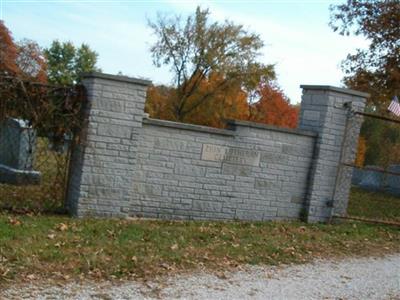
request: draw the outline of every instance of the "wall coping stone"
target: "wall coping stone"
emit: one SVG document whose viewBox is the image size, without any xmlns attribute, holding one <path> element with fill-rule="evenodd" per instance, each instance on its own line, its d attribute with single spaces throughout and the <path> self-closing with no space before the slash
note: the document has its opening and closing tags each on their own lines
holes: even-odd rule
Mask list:
<svg viewBox="0 0 400 300">
<path fill-rule="evenodd" d="M 312 137 L 317 137 L 318 133 L 311 131 L 299 129 L 297 129 L 278 127 L 261 123 L 252 122 L 239 120 L 226 120 L 229 125 L 237 126 L 241 126 L 255 128 L 274 131 L 286 133 Z"/>
<path fill-rule="evenodd" d="M 144 119 L 143 117 L 143 124 L 144 124 L 167 127 L 181 129 L 185 130 L 196 131 L 215 134 L 231 136 L 235 136 L 235 132 L 231 130 L 215 128 L 206 126 L 176 122 L 157 119 L 153 119 L 145 117 Z"/>
<path fill-rule="evenodd" d="M 122 82 L 132 83 L 145 86 L 148 86 L 152 84 L 152 81 L 148 80 L 135 78 L 126 76 L 107 74 L 108 73 L 95 72 L 91 72 L 89 73 L 84 73 L 82 74 L 82 78 L 97 78 Z"/>
<path fill-rule="evenodd" d="M 300 85 L 300 88 L 308 90 L 326 90 L 344 94 L 361 97 L 368 98 L 370 97 L 370 94 L 368 93 L 358 91 L 350 89 L 345 88 L 341 88 L 327 85 Z"/>
</svg>

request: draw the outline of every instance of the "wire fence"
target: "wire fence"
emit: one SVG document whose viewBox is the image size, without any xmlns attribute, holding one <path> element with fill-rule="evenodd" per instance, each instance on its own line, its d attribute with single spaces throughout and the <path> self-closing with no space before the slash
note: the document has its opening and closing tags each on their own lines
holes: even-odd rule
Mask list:
<svg viewBox="0 0 400 300">
<path fill-rule="evenodd" d="M 350 115 L 350 120 L 357 118 L 362 121 L 360 136 L 358 142 L 358 147 L 354 161 L 342 161 L 343 166 L 352 168 L 352 187 L 350 195 L 347 213 L 347 217 L 357 219 L 365 219 L 369 221 L 391 224 L 400 224 L 400 119 L 386 116 L 377 115 L 370 113 L 356 112 Z M 357 124 L 350 121 L 349 124 Z M 349 132 L 353 128 L 348 128 Z"/>
<path fill-rule="evenodd" d="M 77 141 L 77 135 L 83 123 L 82 109 L 85 102 L 84 91 L 81 86 L 70 86 L 64 87 L 47 85 L 24 81 L 14 77 L 0 76 L 0 208 L 20 212 L 54 212 L 63 210 L 67 184 L 70 153 L 73 146 Z"/>
</svg>

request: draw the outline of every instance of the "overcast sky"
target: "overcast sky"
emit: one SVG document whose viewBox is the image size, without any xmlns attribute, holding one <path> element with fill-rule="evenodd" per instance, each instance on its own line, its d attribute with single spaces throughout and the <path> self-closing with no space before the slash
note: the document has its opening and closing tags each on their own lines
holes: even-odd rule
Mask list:
<svg viewBox="0 0 400 300">
<path fill-rule="evenodd" d="M 193 13 L 197 5 L 210 9 L 212 20 L 221 21 L 228 19 L 242 25 L 247 29 L 260 35 L 265 44 L 261 61 L 275 64 L 278 77 L 278 83 L 294 104 L 301 100 L 300 84 L 318 84 L 340 86 L 343 75 L 340 68 L 340 62 L 357 48 L 366 47 L 367 43 L 362 38 L 344 37 L 332 32 L 329 26 L 329 6 L 344 1 L 277 1 L 261 0 L 237 1 L 233 0 L 197 1 L 158 1 L 150 0 L 146 1 L 132 0 L 119 1 L 65 0 L 0 0 L 0 16 L 13 34 L 15 40 L 26 38 L 35 40 L 43 47 L 48 46 L 52 40 L 71 41 L 77 44 L 84 42 L 99 53 L 99 65 L 103 72 L 115 74 L 120 71 L 126 75 L 150 79 L 155 83 L 170 84 L 172 77 L 167 67 L 159 69 L 153 66 L 149 49 L 154 39 L 147 25 L 147 19 L 155 20 L 158 12 L 186 15 Z"/>
</svg>

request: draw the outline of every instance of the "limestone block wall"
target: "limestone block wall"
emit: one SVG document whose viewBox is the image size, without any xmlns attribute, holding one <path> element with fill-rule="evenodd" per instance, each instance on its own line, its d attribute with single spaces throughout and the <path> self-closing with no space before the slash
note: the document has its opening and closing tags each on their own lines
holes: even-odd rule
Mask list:
<svg viewBox="0 0 400 300">
<path fill-rule="evenodd" d="M 130 214 L 147 217 L 183 219 L 231 219 L 250 220 L 299 219 L 305 204 L 305 199 L 315 137 L 313 132 L 280 129 L 247 122 L 231 122 L 231 130 L 223 130 L 158 120 L 145 119 L 139 141 L 137 160 L 137 169 L 133 184 L 136 192 L 139 196 L 136 200 L 131 202 Z"/>
<path fill-rule="evenodd" d="M 293 219 L 304 218 L 311 222 L 326 221 L 330 216 L 336 203 L 342 203 L 349 187 L 339 164 L 346 151 L 342 151 L 345 138 L 348 109 L 344 104 L 352 101 L 361 107 L 366 98 L 363 93 L 323 86 L 303 86 L 304 90 L 299 129 L 291 130 L 242 121 L 231 121 L 228 130 L 150 119 L 145 116 L 144 107 L 147 81 L 98 73 L 86 74 L 84 81 L 88 96 L 87 125 L 82 134 L 81 142 L 73 152 L 69 182 L 67 206 L 74 216 L 137 216 L 174 219 L 259 220 Z M 353 150 L 353 143 L 350 137 L 345 144 Z"/>
<path fill-rule="evenodd" d="M 86 121 L 86 128 L 82 131 L 80 139 L 81 143 L 75 147 L 70 165 L 68 193 L 66 206 L 73 215 L 80 216 L 90 215 L 97 216 L 124 216 L 128 215 L 130 203 L 133 198 L 133 177 L 135 170 L 139 134 L 144 114 L 144 102 L 148 81 L 120 76 L 116 76 L 99 73 L 93 73 L 84 75 L 83 85 L 85 85 L 88 103 L 85 109 Z"/>
<path fill-rule="evenodd" d="M 363 111 L 367 94 L 347 89 L 328 86 L 308 85 L 302 85 L 303 92 L 299 122 L 299 128 L 316 132 L 318 136 L 315 149 L 315 159 L 312 169 L 312 177 L 310 182 L 307 209 L 307 219 L 311 222 L 322 222 L 327 221 L 336 213 L 344 214 L 347 208 L 347 203 L 351 184 L 352 168 L 344 167 L 341 163 L 354 161 L 361 122 L 352 117 L 351 109 Z"/>
</svg>

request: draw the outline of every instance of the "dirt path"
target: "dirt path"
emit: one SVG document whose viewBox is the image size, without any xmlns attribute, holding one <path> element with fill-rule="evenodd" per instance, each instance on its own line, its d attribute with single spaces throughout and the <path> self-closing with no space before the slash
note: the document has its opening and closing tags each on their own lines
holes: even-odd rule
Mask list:
<svg viewBox="0 0 400 300">
<path fill-rule="evenodd" d="M 0 298 L 11 299 L 152 299 L 293 299 L 400 299 L 400 254 L 378 258 L 371 258 L 349 259 L 337 262 L 331 261 L 321 261 L 310 264 L 293 266 L 281 268 L 273 267 L 249 267 L 244 271 L 213 275 L 205 273 L 200 273 L 187 276 L 172 277 L 160 282 L 143 285 L 135 282 L 126 282 L 116 285 L 105 282 L 80 284 L 72 283 L 65 286 L 56 286 L 36 284 L 10 288 L 0 292 Z"/>
</svg>

